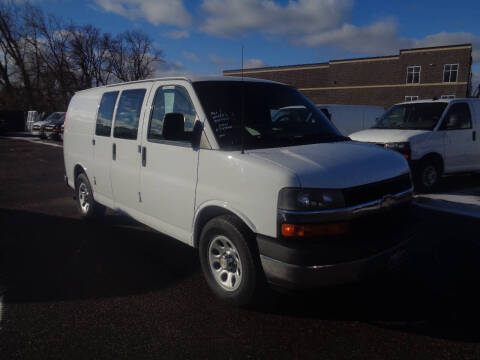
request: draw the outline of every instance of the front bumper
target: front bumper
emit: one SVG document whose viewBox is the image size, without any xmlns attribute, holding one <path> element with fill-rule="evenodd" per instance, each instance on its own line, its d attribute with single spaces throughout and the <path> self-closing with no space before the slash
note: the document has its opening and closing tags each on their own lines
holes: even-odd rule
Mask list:
<svg viewBox="0 0 480 360">
<path fill-rule="evenodd" d="M 348 262 L 326 265 L 316 265 L 306 266 L 287 263 L 274 259 L 264 255 L 260 255 L 261 263 L 267 279 L 270 283 L 286 288 L 295 289 L 302 289 L 351 283 L 359 282 L 372 276 L 386 269 L 390 266 L 394 266 L 406 253 L 407 239 L 394 247 L 370 257 Z"/>
<path fill-rule="evenodd" d="M 257 241 L 262 266 L 267 279 L 270 283 L 287 288 L 310 288 L 356 282 L 380 272 L 387 267 L 399 261 L 414 233 L 417 220 L 411 210 L 410 203 L 413 191 L 409 191 L 395 196 L 396 202 L 387 206 L 382 206 L 382 201 L 365 204 L 354 208 L 320 212 L 288 213 L 284 212 L 278 215 L 290 223 L 302 223 L 306 224 L 343 221 L 348 221 L 352 230 L 346 235 L 317 238 L 272 238 L 257 234 Z"/>
</svg>

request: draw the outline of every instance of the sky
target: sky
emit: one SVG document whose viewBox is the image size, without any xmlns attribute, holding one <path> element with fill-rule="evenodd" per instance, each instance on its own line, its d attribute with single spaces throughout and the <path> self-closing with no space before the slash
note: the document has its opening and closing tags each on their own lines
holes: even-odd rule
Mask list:
<svg viewBox="0 0 480 360">
<path fill-rule="evenodd" d="M 245 67 L 273 66 L 322 62 L 335 59 L 397 54 L 400 49 L 465 43 L 473 43 L 473 70 L 476 83 L 480 80 L 480 1 L 408 0 L 398 1 L 370 0 L 104 0 L 35 0 L 34 3 L 45 11 L 80 24 L 92 24 L 107 32 L 114 34 L 130 29 L 140 29 L 149 34 L 164 54 L 165 62 L 157 75 L 168 75 L 180 73 L 221 74 L 221 70 L 239 68 L 241 63 L 241 49 L 243 44 Z"/>
</svg>

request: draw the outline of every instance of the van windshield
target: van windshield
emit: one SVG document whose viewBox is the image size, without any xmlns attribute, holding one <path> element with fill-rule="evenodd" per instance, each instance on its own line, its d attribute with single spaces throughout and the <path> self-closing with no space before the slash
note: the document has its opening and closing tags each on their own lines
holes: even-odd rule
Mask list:
<svg viewBox="0 0 480 360">
<path fill-rule="evenodd" d="M 193 85 L 221 148 L 231 150 L 240 150 L 242 143 L 242 134 L 245 149 L 269 148 L 349 140 L 337 131 L 320 111 L 305 97 L 295 88 L 284 85 L 258 82 L 220 81 L 206 81 L 202 82 L 195 82 Z M 242 128 L 242 115 L 244 119 Z"/>
<path fill-rule="evenodd" d="M 423 130 L 433 130 L 440 119 L 447 105 L 445 102 L 438 102 L 436 103 L 417 103 L 396 105 L 391 108 L 384 114 L 373 128 L 382 129 L 400 129 Z"/>
</svg>

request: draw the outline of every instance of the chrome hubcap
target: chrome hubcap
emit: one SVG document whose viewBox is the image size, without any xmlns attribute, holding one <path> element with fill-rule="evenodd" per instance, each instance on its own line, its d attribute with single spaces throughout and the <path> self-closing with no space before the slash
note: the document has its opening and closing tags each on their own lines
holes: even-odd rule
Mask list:
<svg viewBox="0 0 480 360">
<path fill-rule="evenodd" d="M 84 214 L 88 213 L 89 207 L 90 207 L 89 198 L 89 194 L 88 189 L 85 183 L 81 183 L 79 187 L 78 197 L 81 209 Z"/>
<path fill-rule="evenodd" d="M 242 264 L 237 249 L 229 239 L 223 235 L 219 235 L 214 238 L 209 245 L 208 254 L 209 263 L 211 272 L 216 282 L 224 289 L 228 291 L 235 291 L 241 284 L 243 272 L 242 269 Z"/>
<path fill-rule="evenodd" d="M 426 187 L 430 187 L 434 185 L 436 183 L 438 176 L 436 169 L 433 165 L 429 165 L 424 169 L 423 174 L 423 183 Z"/>
</svg>

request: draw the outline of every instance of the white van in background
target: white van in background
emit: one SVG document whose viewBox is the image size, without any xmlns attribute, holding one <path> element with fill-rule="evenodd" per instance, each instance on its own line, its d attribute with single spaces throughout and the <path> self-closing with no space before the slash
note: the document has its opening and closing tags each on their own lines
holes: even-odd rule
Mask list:
<svg viewBox="0 0 480 360">
<path fill-rule="evenodd" d="M 387 265 L 407 242 L 406 237 L 400 235 L 405 223 L 413 190 L 407 161 L 400 154 L 372 145 L 354 142 L 340 134 L 317 108 L 295 88 L 283 84 L 260 80 L 228 77 L 168 78 L 140 81 L 91 89 L 76 93 L 70 102 L 64 135 L 64 156 L 67 184 L 74 189 L 78 209 L 83 218 L 101 216 L 107 207 L 126 213 L 142 223 L 198 249 L 202 268 L 208 284 L 219 297 L 237 304 L 249 303 L 260 293 L 265 281 L 287 287 L 308 287 L 357 281 L 372 269 Z"/>
<path fill-rule="evenodd" d="M 348 105 L 326 104 L 317 104 L 320 110 L 331 115 L 330 119 L 337 128 L 343 135 L 347 136 L 352 133 L 372 127 L 385 111 L 383 107 L 378 106 L 358 105 Z"/>
<path fill-rule="evenodd" d="M 417 185 L 421 191 L 431 191 L 437 184 L 441 175 L 460 172 L 471 172 L 480 170 L 480 141 L 477 136 L 480 124 L 480 99 L 468 98 L 459 98 L 455 99 L 423 100 L 404 103 L 395 105 L 386 112 L 373 128 L 349 135 L 352 140 L 377 144 L 401 153 L 409 162 Z"/>
</svg>

